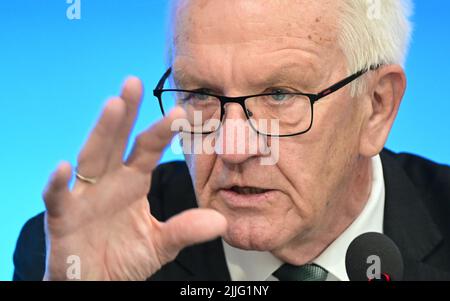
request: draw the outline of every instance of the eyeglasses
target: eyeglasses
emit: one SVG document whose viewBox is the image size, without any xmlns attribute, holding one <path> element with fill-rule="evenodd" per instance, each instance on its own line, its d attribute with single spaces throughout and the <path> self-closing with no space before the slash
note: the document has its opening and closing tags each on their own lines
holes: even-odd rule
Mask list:
<svg viewBox="0 0 450 301">
<path fill-rule="evenodd" d="M 311 94 L 298 92 L 292 93 L 283 91 L 236 97 L 229 97 L 221 95 L 217 95 L 202 91 L 175 89 L 163 89 L 166 81 L 171 74 L 172 68 L 168 69 L 159 81 L 153 92 L 154 96 L 158 99 L 160 108 L 163 115 L 174 107 L 179 106 L 185 110 L 190 129 L 182 131 L 193 134 L 209 134 L 215 132 L 220 126 L 224 117 L 226 104 L 235 103 L 241 105 L 248 121 L 253 129 L 259 134 L 272 137 L 286 137 L 304 134 L 312 128 L 314 103 L 346 86 L 370 70 L 375 70 L 381 65 L 375 65 L 367 69 L 362 70 L 346 78 L 316 94 Z"/>
</svg>

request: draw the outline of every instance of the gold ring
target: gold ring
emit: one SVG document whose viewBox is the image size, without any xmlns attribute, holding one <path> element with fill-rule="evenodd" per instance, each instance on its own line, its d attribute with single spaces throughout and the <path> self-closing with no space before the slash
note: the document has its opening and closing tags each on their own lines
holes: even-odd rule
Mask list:
<svg viewBox="0 0 450 301">
<path fill-rule="evenodd" d="M 88 177 L 84 176 L 79 173 L 78 168 L 77 168 L 75 172 L 76 178 L 87 183 L 92 184 L 96 184 L 97 180 L 97 178 L 93 177 Z"/>
</svg>

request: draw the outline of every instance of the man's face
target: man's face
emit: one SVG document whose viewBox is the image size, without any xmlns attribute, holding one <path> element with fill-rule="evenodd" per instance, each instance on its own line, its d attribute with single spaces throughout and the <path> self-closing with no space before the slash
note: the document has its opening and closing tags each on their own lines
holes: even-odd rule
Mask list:
<svg viewBox="0 0 450 301">
<path fill-rule="evenodd" d="M 315 103 L 314 108 L 314 122 L 311 130 L 303 135 L 278 139 L 279 147 L 278 162 L 273 165 L 260 165 L 261 154 L 199 154 L 186 156 L 200 207 L 209 207 L 220 211 L 227 219 L 229 227 L 224 239 L 238 248 L 277 251 L 314 240 L 327 241 L 333 234 L 333 228 L 339 228 L 340 221 L 355 214 L 352 197 L 355 193 L 352 186 L 366 174 L 360 170 L 358 158 L 360 129 L 364 120 L 357 100 L 351 97 L 347 87 Z M 346 70 L 346 60 L 338 45 L 337 8 L 339 1 L 313 1 L 291 0 L 287 1 L 239 0 L 215 1 L 196 0 L 181 2 L 177 16 L 173 69 L 179 89 L 205 89 L 216 94 L 238 96 L 269 92 L 279 89 L 309 93 L 317 93 L 349 75 Z M 240 105 L 233 103 L 226 106 L 225 124 L 231 120 L 245 120 L 245 113 Z M 246 149 L 256 141 L 248 135 L 237 143 L 245 145 Z M 269 147 L 276 138 L 264 138 Z M 244 187 L 259 188 L 251 190 Z"/>
</svg>

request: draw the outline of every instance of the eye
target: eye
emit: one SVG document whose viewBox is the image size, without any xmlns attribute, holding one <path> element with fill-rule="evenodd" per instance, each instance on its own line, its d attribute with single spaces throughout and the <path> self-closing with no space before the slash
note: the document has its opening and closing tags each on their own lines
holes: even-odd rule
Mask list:
<svg viewBox="0 0 450 301">
<path fill-rule="evenodd" d="M 194 98 L 196 100 L 204 101 L 208 99 L 209 97 L 209 95 L 202 94 L 196 93 L 192 93 L 192 98 Z"/>
<path fill-rule="evenodd" d="M 209 91 L 205 89 L 199 89 L 195 90 L 192 90 L 192 92 L 181 92 L 178 98 L 182 100 L 183 102 L 194 101 L 207 101 L 211 96 L 203 94 L 201 93 L 209 93 Z"/>
<path fill-rule="evenodd" d="M 272 98 L 271 99 L 276 101 L 279 102 L 287 100 L 291 98 L 293 96 L 288 94 L 291 93 L 291 92 L 285 89 L 277 88 L 273 89 L 272 89 L 267 92 L 273 94 L 269 96 Z"/>
<path fill-rule="evenodd" d="M 193 90 L 193 93 L 191 93 L 190 98 L 197 101 L 204 101 L 208 100 L 211 96 L 203 94 L 201 93 L 205 93 L 207 94 L 212 93 L 212 91 L 208 89 L 204 88 L 200 88 L 200 89 Z"/>
</svg>

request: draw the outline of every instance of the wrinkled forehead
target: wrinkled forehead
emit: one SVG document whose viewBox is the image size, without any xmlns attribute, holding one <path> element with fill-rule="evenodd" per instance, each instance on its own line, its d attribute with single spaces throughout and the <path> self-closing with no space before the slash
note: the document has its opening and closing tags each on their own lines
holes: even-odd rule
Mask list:
<svg viewBox="0 0 450 301">
<path fill-rule="evenodd" d="M 271 39 L 290 38 L 302 38 L 307 39 L 323 47 L 328 47 L 337 43 L 337 33 L 338 1 L 319 0 L 202 0 L 179 0 L 175 5 L 173 24 L 173 43 L 176 48 L 183 48 L 186 43 L 199 44 L 215 44 L 220 45 L 246 43 L 262 43 Z"/>
</svg>

